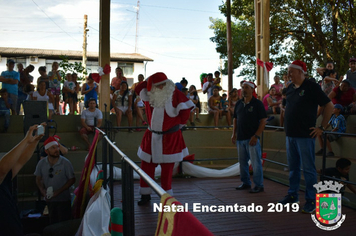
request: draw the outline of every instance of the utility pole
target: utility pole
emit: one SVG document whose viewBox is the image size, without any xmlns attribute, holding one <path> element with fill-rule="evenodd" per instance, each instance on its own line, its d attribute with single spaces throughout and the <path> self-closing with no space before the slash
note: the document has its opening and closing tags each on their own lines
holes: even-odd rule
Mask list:
<svg viewBox="0 0 356 236">
<path fill-rule="evenodd" d="M 226 0 L 227 10 L 227 20 L 226 24 L 227 28 L 227 44 L 228 62 L 228 91 L 231 91 L 233 86 L 232 75 L 233 77 L 233 63 L 232 48 L 232 44 L 231 25 L 231 0 Z"/>
<path fill-rule="evenodd" d="M 86 68 L 87 58 L 87 31 L 89 31 L 89 29 L 87 29 L 87 15 L 84 15 L 84 26 L 83 43 L 83 50 L 82 61 L 82 65 L 85 69 Z"/>
<path fill-rule="evenodd" d="M 137 47 L 138 45 L 138 33 L 139 17 L 139 8 L 140 2 L 139 0 L 137 1 L 136 16 L 136 30 L 135 45 L 135 53 L 139 52 L 138 51 Z"/>
</svg>

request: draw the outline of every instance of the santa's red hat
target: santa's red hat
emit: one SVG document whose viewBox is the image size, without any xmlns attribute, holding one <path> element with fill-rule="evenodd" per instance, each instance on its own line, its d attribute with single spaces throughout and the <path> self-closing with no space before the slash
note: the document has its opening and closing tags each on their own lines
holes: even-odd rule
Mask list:
<svg viewBox="0 0 356 236">
<path fill-rule="evenodd" d="M 168 79 L 166 75 L 165 74 L 161 72 L 158 72 L 148 77 L 147 82 L 147 91 L 151 91 L 152 87 L 158 85 L 165 83 Z"/>
<path fill-rule="evenodd" d="M 302 71 L 305 75 L 307 72 L 306 64 L 302 61 L 298 60 L 294 61 L 293 60 L 292 64 L 289 65 L 290 68 L 294 68 L 297 69 L 302 70 Z"/>
<path fill-rule="evenodd" d="M 242 85 L 246 85 L 244 84 L 248 85 L 253 89 L 255 89 L 257 87 L 254 83 L 249 81 L 245 81 L 245 83 L 244 81 Z"/>
<path fill-rule="evenodd" d="M 51 146 L 55 145 L 59 146 L 59 145 L 55 138 L 53 137 L 49 137 L 44 143 L 45 150 L 49 149 Z"/>
</svg>

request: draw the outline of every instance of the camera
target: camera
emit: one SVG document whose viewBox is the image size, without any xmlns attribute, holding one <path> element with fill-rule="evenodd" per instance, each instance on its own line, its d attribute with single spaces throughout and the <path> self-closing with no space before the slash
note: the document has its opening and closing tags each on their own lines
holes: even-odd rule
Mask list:
<svg viewBox="0 0 356 236">
<path fill-rule="evenodd" d="M 39 136 L 44 134 L 44 126 L 40 125 L 38 125 L 37 128 L 37 135 Z"/>
</svg>

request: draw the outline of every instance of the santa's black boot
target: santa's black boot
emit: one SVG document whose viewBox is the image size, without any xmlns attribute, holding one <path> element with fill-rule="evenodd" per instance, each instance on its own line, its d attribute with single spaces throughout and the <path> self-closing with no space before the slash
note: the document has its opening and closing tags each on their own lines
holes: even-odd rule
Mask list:
<svg viewBox="0 0 356 236">
<path fill-rule="evenodd" d="M 141 206 L 145 205 L 151 200 L 151 196 L 149 195 L 141 195 L 141 199 L 142 200 L 138 201 L 138 205 Z"/>
</svg>

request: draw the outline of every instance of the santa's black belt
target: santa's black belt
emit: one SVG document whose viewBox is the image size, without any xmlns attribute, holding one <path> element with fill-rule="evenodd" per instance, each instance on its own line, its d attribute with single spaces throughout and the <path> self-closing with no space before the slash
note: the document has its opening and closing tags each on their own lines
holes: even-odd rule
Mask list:
<svg viewBox="0 0 356 236">
<path fill-rule="evenodd" d="M 158 134 L 160 135 L 173 133 L 178 131 L 179 129 L 179 125 L 175 125 L 177 126 L 174 126 L 168 130 L 164 131 L 156 131 L 152 130 L 149 126 L 148 129 L 153 133 Z"/>
</svg>

